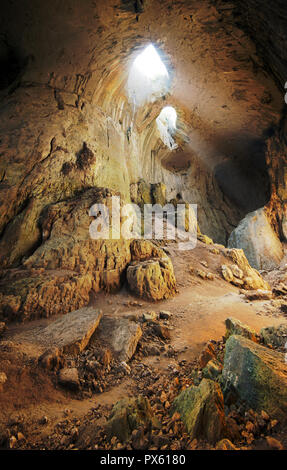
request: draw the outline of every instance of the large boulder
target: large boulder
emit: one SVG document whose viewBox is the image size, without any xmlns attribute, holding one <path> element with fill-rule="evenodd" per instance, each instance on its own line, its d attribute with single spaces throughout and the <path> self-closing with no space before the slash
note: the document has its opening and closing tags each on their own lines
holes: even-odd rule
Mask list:
<svg viewBox="0 0 287 470">
<path fill-rule="evenodd" d="M 192 386 L 183 391 L 178 395 L 173 404 L 172 411 L 178 411 L 184 423 L 191 438 L 203 438 L 214 444 L 223 436 L 225 429 L 225 420 L 223 396 L 220 387 L 216 382 L 207 379 L 203 379 L 198 387 Z"/>
<path fill-rule="evenodd" d="M 242 336 L 231 335 L 226 344 L 223 373 L 224 393 L 226 397 L 229 392 L 236 395 L 241 400 L 245 401 L 251 408 L 259 411 L 264 410 L 274 417 L 285 417 L 287 410 L 287 365 L 285 362 L 284 354 L 271 350 L 248 339 Z"/>
<path fill-rule="evenodd" d="M 260 335 L 262 339 L 265 344 L 270 344 L 274 347 L 279 347 L 284 348 L 287 343 L 287 323 L 285 323 L 277 326 L 273 326 L 262 328 L 260 332 Z"/>
<path fill-rule="evenodd" d="M 130 289 L 138 296 L 156 301 L 157 300 L 165 299 L 172 296 L 176 291 L 176 280 L 174 274 L 173 266 L 170 258 L 166 257 L 158 259 L 153 259 L 139 263 L 135 262 L 130 264 L 127 270 L 127 279 Z"/>
<path fill-rule="evenodd" d="M 148 399 L 140 395 L 138 397 L 130 398 L 126 398 L 117 402 L 114 406 L 106 424 L 106 432 L 109 438 L 115 436 L 123 443 L 129 439 L 133 431 L 134 430 L 140 428 L 138 427 L 151 428 L 153 424 L 154 426 L 159 427 L 159 424 L 154 415 Z"/>
<path fill-rule="evenodd" d="M 283 250 L 280 241 L 272 227 L 263 208 L 261 208 L 247 215 L 232 232 L 227 243 L 229 247 L 243 249 L 246 256 L 251 266 L 259 270 L 265 269 L 269 270 L 275 268 L 280 262 L 283 256 Z"/>
</svg>

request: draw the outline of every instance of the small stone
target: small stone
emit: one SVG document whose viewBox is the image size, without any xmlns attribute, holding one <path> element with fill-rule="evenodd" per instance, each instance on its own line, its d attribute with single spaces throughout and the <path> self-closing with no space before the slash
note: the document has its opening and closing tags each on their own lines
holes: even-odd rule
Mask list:
<svg viewBox="0 0 287 470">
<path fill-rule="evenodd" d="M 43 416 L 39 421 L 39 424 L 44 425 L 48 423 L 48 418 L 47 416 Z"/>
<path fill-rule="evenodd" d="M 144 322 L 153 322 L 157 320 L 157 313 L 153 311 L 148 312 L 144 313 L 143 313 L 142 317 Z"/>
<path fill-rule="evenodd" d="M 78 371 L 77 368 L 64 368 L 60 370 L 59 375 L 59 383 L 63 386 L 74 391 L 79 389 L 80 384 L 79 381 Z"/>
<path fill-rule="evenodd" d="M 234 446 L 230 440 L 226 439 L 222 439 L 217 443 L 216 448 L 217 450 L 221 450 L 225 451 L 230 450 L 240 450 Z"/>
<path fill-rule="evenodd" d="M 243 271 L 237 266 L 239 265 L 234 264 L 229 267 L 231 269 L 233 276 L 237 277 L 239 279 L 243 279 L 243 275 L 244 275 Z"/>
<path fill-rule="evenodd" d="M 171 316 L 172 318 L 172 313 L 168 311 L 160 311 L 159 315 L 160 319 L 166 320 L 170 320 Z"/>
<path fill-rule="evenodd" d="M 197 276 L 201 277 L 202 279 L 206 279 L 207 275 L 208 274 L 201 270 L 196 270 L 195 272 Z"/>
<path fill-rule="evenodd" d="M 7 380 L 7 376 L 4 372 L 0 372 L 0 386 L 4 384 Z"/>
<path fill-rule="evenodd" d="M 171 332 L 170 328 L 167 327 L 163 325 L 154 325 L 153 330 L 156 335 L 165 340 L 168 339 L 168 341 L 171 337 Z"/>
<path fill-rule="evenodd" d="M 210 360 L 215 359 L 216 359 L 216 356 L 214 347 L 212 343 L 210 342 L 208 342 L 205 346 L 200 355 L 199 360 L 199 364 L 201 368 L 204 368 Z"/>
<path fill-rule="evenodd" d="M 281 442 L 274 438 L 270 436 L 266 436 L 266 441 L 268 445 L 271 450 L 283 450 L 284 448 Z"/>
<path fill-rule="evenodd" d="M 124 361 L 123 360 L 120 364 L 120 366 L 125 373 L 129 375 L 131 373 L 131 369 L 129 365 Z"/>
<path fill-rule="evenodd" d="M 270 419 L 269 415 L 263 410 L 261 412 L 261 416 L 265 421 L 269 421 Z"/>
<path fill-rule="evenodd" d="M 3 334 L 6 329 L 6 323 L 4 322 L 0 322 L 0 336 Z"/>
<path fill-rule="evenodd" d="M 210 360 L 205 367 L 202 372 L 203 377 L 208 379 L 215 380 L 220 375 L 222 371 L 222 367 L 220 363 L 219 362 L 214 360 Z"/>
<path fill-rule="evenodd" d="M 9 439 L 8 444 L 10 449 L 14 448 L 17 442 L 17 440 L 15 436 L 13 434 Z"/>
<path fill-rule="evenodd" d="M 44 368 L 48 370 L 58 370 L 64 366 L 65 360 L 59 349 L 55 347 L 48 349 L 40 356 L 38 361 L 40 365 Z"/>
<path fill-rule="evenodd" d="M 204 243 L 208 245 L 212 245 L 213 244 L 213 240 L 209 237 L 206 235 L 205 235 L 198 233 L 197 235 L 197 239 Z"/>
</svg>

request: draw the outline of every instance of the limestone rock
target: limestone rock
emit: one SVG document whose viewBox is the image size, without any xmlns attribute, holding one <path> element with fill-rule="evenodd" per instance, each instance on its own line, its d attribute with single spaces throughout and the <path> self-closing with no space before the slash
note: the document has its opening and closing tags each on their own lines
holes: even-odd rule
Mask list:
<svg viewBox="0 0 287 470">
<path fill-rule="evenodd" d="M 227 266 L 228 265 L 222 265 L 221 269 L 223 277 L 226 281 L 231 283 L 237 286 L 241 286 L 244 284 L 243 275 L 243 271 L 235 264 Z"/>
<path fill-rule="evenodd" d="M 3 372 L 0 371 L 0 388 L 7 380 L 7 375 Z"/>
<path fill-rule="evenodd" d="M 171 337 L 171 329 L 166 326 L 159 324 L 155 325 L 154 324 L 153 331 L 157 336 L 158 336 L 164 340 L 169 340 Z"/>
<path fill-rule="evenodd" d="M 202 372 L 203 377 L 207 379 L 216 380 L 220 375 L 222 371 L 222 366 L 218 361 L 214 360 L 210 360 L 206 365 Z"/>
<path fill-rule="evenodd" d="M 47 350 L 40 356 L 38 361 L 40 365 L 44 368 L 48 370 L 57 370 L 63 367 L 65 362 L 65 360 L 63 356 L 58 348 L 54 347 Z"/>
<path fill-rule="evenodd" d="M 227 256 L 232 260 L 234 264 L 236 264 L 243 273 L 243 283 L 242 287 L 249 290 L 252 289 L 258 289 L 269 290 L 269 285 L 262 277 L 257 270 L 252 268 L 249 263 L 242 249 L 228 249 L 226 252 Z"/>
<path fill-rule="evenodd" d="M 219 450 L 223 451 L 228 450 L 228 451 L 233 450 L 240 450 L 234 446 L 230 440 L 226 439 L 221 439 L 216 445 L 216 449 Z"/>
<path fill-rule="evenodd" d="M 225 320 L 226 330 L 226 338 L 234 334 L 237 335 L 241 335 L 253 341 L 258 342 L 258 338 L 259 336 L 256 332 L 256 331 L 252 329 L 247 325 L 246 325 L 234 318 L 230 317 Z"/>
<path fill-rule="evenodd" d="M 214 381 L 203 379 L 198 387 L 192 386 L 180 393 L 175 400 L 173 404 L 172 410 L 179 412 L 189 434 L 191 439 L 196 438 L 203 438 L 214 444 L 222 437 L 225 429 L 225 422 L 223 396 L 219 385 Z"/>
<path fill-rule="evenodd" d="M 37 326 L 33 327 L 28 330 L 14 336 L 14 341 L 38 345 L 42 348 L 49 348 L 41 357 L 42 365 L 49 367 L 49 365 L 56 365 L 60 359 L 59 355 L 63 353 L 76 355 L 84 350 L 88 344 L 93 334 L 98 326 L 102 316 L 102 312 L 94 307 L 84 307 L 84 308 L 68 313 L 45 326 Z"/>
<path fill-rule="evenodd" d="M 170 320 L 173 314 L 171 313 L 173 312 L 165 311 L 160 311 L 159 314 L 160 319 L 166 320 Z"/>
<path fill-rule="evenodd" d="M 152 241 L 141 239 L 136 239 L 131 242 L 130 247 L 131 257 L 132 261 L 142 261 L 147 260 L 151 258 L 161 258 L 165 256 L 165 254 L 163 250 L 155 245 Z"/>
<path fill-rule="evenodd" d="M 52 204 L 48 204 L 43 208 L 38 222 L 41 226 L 42 242 L 17 270 L 9 269 L 3 271 L 0 283 L 0 314 L 3 318 L 16 319 L 32 318 L 67 312 L 88 304 L 90 292 L 103 290 L 110 291 L 118 288 L 122 285 L 124 271 L 131 258 L 130 247 L 130 241 L 122 239 L 95 239 L 91 238 L 93 223 L 93 210 L 89 210 L 96 204 L 102 204 L 111 211 L 112 197 L 120 194 L 105 188 L 90 188 L 75 197 Z M 26 253 L 24 249 L 22 256 Z M 6 244 L 3 249 L 7 249 Z"/>
<path fill-rule="evenodd" d="M 89 300 L 89 294 L 95 284 L 92 274 L 81 274 L 76 272 L 64 270 L 59 271 L 53 270 L 29 269 L 13 270 L 0 280 L 0 318 L 10 320 L 24 320 L 42 317 L 47 317 L 57 314 L 62 314 L 81 307 L 87 304 Z"/>
<path fill-rule="evenodd" d="M 266 436 L 266 442 L 268 446 L 269 449 L 274 450 L 284 450 L 284 447 L 280 441 L 271 436 Z"/>
<path fill-rule="evenodd" d="M 125 318 L 119 318 L 104 316 L 95 337 L 95 341 L 96 343 L 98 338 L 102 340 L 112 352 L 116 359 L 123 361 L 129 361 L 135 352 L 138 342 L 142 335 L 142 331 L 138 323 L 132 322 Z"/>
<path fill-rule="evenodd" d="M 148 427 L 154 424 L 158 426 L 159 425 L 153 415 L 153 412 L 148 399 L 140 395 L 136 398 L 128 398 L 121 400 L 115 404 L 107 422 L 105 427 L 108 437 L 111 438 L 115 436 L 123 443 L 131 437 L 132 431 L 141 427 Z"/>
<path fill-rule="evenodd" d="M 5 322 L 0 322 L 0 336 L 4 333 L 6 329 L 6 325 Z"/>
<path fill-rule="evenodd" d="M 121 239 L 106 239 L 102 236 L 98 239 L 94 239 L 93 218 L 96 214 L 92 208 L 96 204 L 101 204 L 108 208 L 110 218 L 111 216 L 112 197 L 121 195 L 106 188 L 90 188 L 77 197 L 50 205 L 43 214 L 42 229 L 44 237 L 44 243 L 23 263 L 26 267 L 69 270 L 84 274 L 89 273 L 93 275 L 94 283 L 94 290 L 98 291 L 102 288 L 110 290 L 121 285 L 120 278 L 130 259 L 129 241 Z"/>
<path fill-rule="evenodd" d="M 166 186 L 164 183 L 160 182 L 158 183 L 156 183 L 152 184 L 152 193 L 153 203 L 155 204 L 159 204 L 163 207 L 166 203 L 167 202 L 166 197 Z"/>
<path fill-rule="evenodd" d="M 222 274 L 224 278 L 227 282 L 232 282 L 233 280 L 233 274 L 231 269 L 226 265 L 222 265 L 221 270 L 222 268 Z"/>
<path fill-rule="evenodd" d="M 262 328 L 260 332 L 260 335 L 262 339 L 265 344 L 270 344 L 274 347 L 276 347 L 287 348 L 287 324 L 285 323 L 286 324 L 281 324 L 277 326 L 273 326 Z"/>
<path fill-rule="evenodd" d="M 287 365 L 284 360 L 284 354 L 269 349 L 253 342 L 242 336 L 231 335 L 226 344 L 223 373 L 222 375 L 224 383 L 224 392 L 227 397 L 228 392 L 235 393 L 239 398 L 247 403 L 252 409 L 260 411 L 263 409 L 272 416 L 284 418 L 287 410 Z"/>
<path fill-rule="evenodd" d="M 238 226 L 231 234 L 228 241 L 228 247 L 243 249 L 248 260 L 251 266 L 257 269 L 265 269 L 269 270 L 278 266 L 283 256 L 283 251 L 282 246 L 277 236 L 271 226 L 264 210 L 264 207 L 249 214 L 240 222 Z"/>
<path fill-rule="evenodd" d="M 142 209 L 145 204 L 158 204 L 162 206 L 166 205 L 166 186 L 163 182 L 155 183 L 149 183 L 142 179 L 137 183 L 132 183 L 130 186 L 130 193 L 132 202 L 137 203 Z"/>
<path fill-rule="evenodd" d="M 258 289 L 257 290 L 249 291 L 242 291 L 242 293 L 244 293 L 245 298 L 250 301 L 261 300 L 270 300 L 272 297 L 272 291 L 268 290 Z"/>
<path fill-rule="evenodd" d="M 51 323 L 41 331 L 41 341 L 45 342 L 45 343 L 56 347 L 63 352 L 76 355 L 85 349 L 88 344 L 91 337 L 98 326 L 102 317 L 102 311 L 98 310 L 93 307 L 87 307 L 71 312 Z"/>
<path fill-rule="evenodd" d="M 64 368 L 60 370 L 59 375 L 59 383 L 63 386 L 69 389 L 76 391 L 79 389 L 80 385 L 79 379 L 78 372 L 77 368 Z"/>
<path fill-rule="evenodd" d="M 152 311 L 148 311 L 150 312 L 144 312 L 142 315 L 142 321 L 145 322 L 154 322 L 156 321 L 158 316 L 156 312 Z"/>
<path fill-rule="evenodd" d="M 127 270 L 127 280 L 131 290 L 141 297 L 153 300 L 160 300 L 173 296 L 176 290 L 176 282 L 174 274 L 172 262 L 167 256 L 158 260 L 154 259 L 135 264 L 130 265 Z"/>
<path fill-rule="evenodd" d="M 201 352 L 199 359 L 199 364 L 201 368 L 204 368 L 210 360 L 216 359 L 216 355 L 214 347 L 211 341 L 209 341 L 205 346 Z"/>
</svg>

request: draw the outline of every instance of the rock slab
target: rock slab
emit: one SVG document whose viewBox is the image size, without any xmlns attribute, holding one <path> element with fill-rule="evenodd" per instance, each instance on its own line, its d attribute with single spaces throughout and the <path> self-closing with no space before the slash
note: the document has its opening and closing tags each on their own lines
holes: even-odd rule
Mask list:
<svg viewBox="0 0 287 470">
<path fill-rule="evenodd" d="M 57 351 L 56 355 L 62 353 L 76 355 L 83 351 L 88 344 L 92 336 L 99 324 L 102 317 L 102 312 L 94 307 L 85 307 L 66 314 L 44 327 L 35 327 L 14 337 L 12 341 L 23 343 L 33 344 L 50 351 Z"/>
<path fill-rule="evenodd" d="M 228 340 L 226 344 L 223 373 L 224 393 L 226 396 L 229 391 L 236 394 L 239 399 L 247 403 L 252 409 L 260 411 L 264 410 L 272 416 L 281 418 L 285 416 L 287 411 L 287 365 L 285 362 L 284 354 L 271 350 L 248 339 L 242 336 L 232 335 Z"/>
<path fill-rule="evenodd" d="M 107 347 L 111 350 L 116 359 L 123 361 L 127 361 L 131 359 L 136 349 L 138 342 L 142 335 L 142 331 L 140 325 L 125 318 L 108 317 L 108 316 L 102 319 L 101 323 L 94 341 L 97 341 L 97 337 L 104 342 Z"/>
</svg>

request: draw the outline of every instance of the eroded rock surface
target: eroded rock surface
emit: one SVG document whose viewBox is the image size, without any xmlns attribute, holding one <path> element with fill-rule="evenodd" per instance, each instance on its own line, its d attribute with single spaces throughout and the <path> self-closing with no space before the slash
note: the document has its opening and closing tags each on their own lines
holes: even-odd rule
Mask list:
<svg viewBox="0 0 287 470">
<path fill-rule="evenodd" d="M 258 342 L 259 335 L 258 335 L 256 331 L 251 328 L 247 325 L 244 324 L 240 321 L 234 318 L 230 317 L 225 320 L 226 330 L 226 338 L 234 334 L 237 335 L 241 335 L 253 341 Z"/>
<path fill-rule="evenodd" d="M 153 300 L 155 301 L 167 298 L 175 294 L 176 288 L 176 282 L 174 274 L 172 262 L 168 257 L 157 259 L 153 259 L 139 263 L 134 262 L 127 268 L 127 279 L 130 290 L 141 297 Z"/>
<path fill-rule="evenodd" d="M 287 325 L 285 322 L 284 324 L 262 328 L 260 332 L 260 335 L 263 340 L 264 343 L 268 345 L 268 344 L 274 346 L 272 347 L 277 347 L 286 348 L 287 344 Z"/>
<path fill-rule="evenodd" d="M 217 442 L 223 435 L 225 428 L 224 406 L 222 393 L 219 385 L 215 382 L 204 378 L 198 387 L 192 386 L 183 391 L 175 400 L 173 405 L 173 409 L 179 412 L 186 426 L 187 430 L 192 438 L 197 438 L 202 437 L 213 443 Z"/>
<path fill-rule="evenodd" d="M 156 421 L 148 399 L 142 396 L 135 398 L 129 398 L 121 400 L 114 405 L 112 412 L 106 424 L 106 430 L 107 434 L 111 439 L 114 435 L 119 438 L 121 442 L 125 442 L 131 435 L 133 431 L 141 426 L 146 427 L 156 423 Z"/>
<path fill-rule="evenodd" d="M 137 344 L 142 335 L 142 331 L 140 325 L 134 322 L 124 318 L 109 317 L 105 316 L 102 320 L 100 326 L 94 339 L 95 344 L 97 344 L 97 338 L 103 341 L 106 346 L 111 350 L 117 360 L 126 361 L 130 360 L 136 350 Z"/>
<path fill-rule="evenodd" d="M 223 378 L 225 385 L 225 395 L 229 392 L 235 392 L 240 399 L 244 401 L 251 407 L 256 410 L 265 410 L 273 416 L 285 419 L 287 408 L 287 365 L 285 362 L 284 354 L 269 349 L 261 345 L 257 344 L 242 336 L 231 335 L 226 344 L 223 373 Z"/>
<path fill-rule="evenodd" d="M 44 348 L 57 348 L 57 350 L 61 352 L 75 355 L 83 351 L 88 344 L 92 335 L 98 326 L 102 317 L 102 312 L 94 307 L 85 307 L 62 316 L 45 327 L 35 327 L 17 335 L 13 339 L 17 342 L 23 342 L 37 344 Z"/>
<path fill-rule="evenodd" d="M 283 256 L 283 250 L 280 241 L 272 227 L 263 208 L 255 211 L 249 214 L 243 219 L 235 230 L 231 234 L 228 241 L 228 247 L 243 249 L 246 256 L 249 262 L 253 268 L 261 270 L 264 269 L 270 270 L 279 265 L 280 262 Z"/>
</svg>

